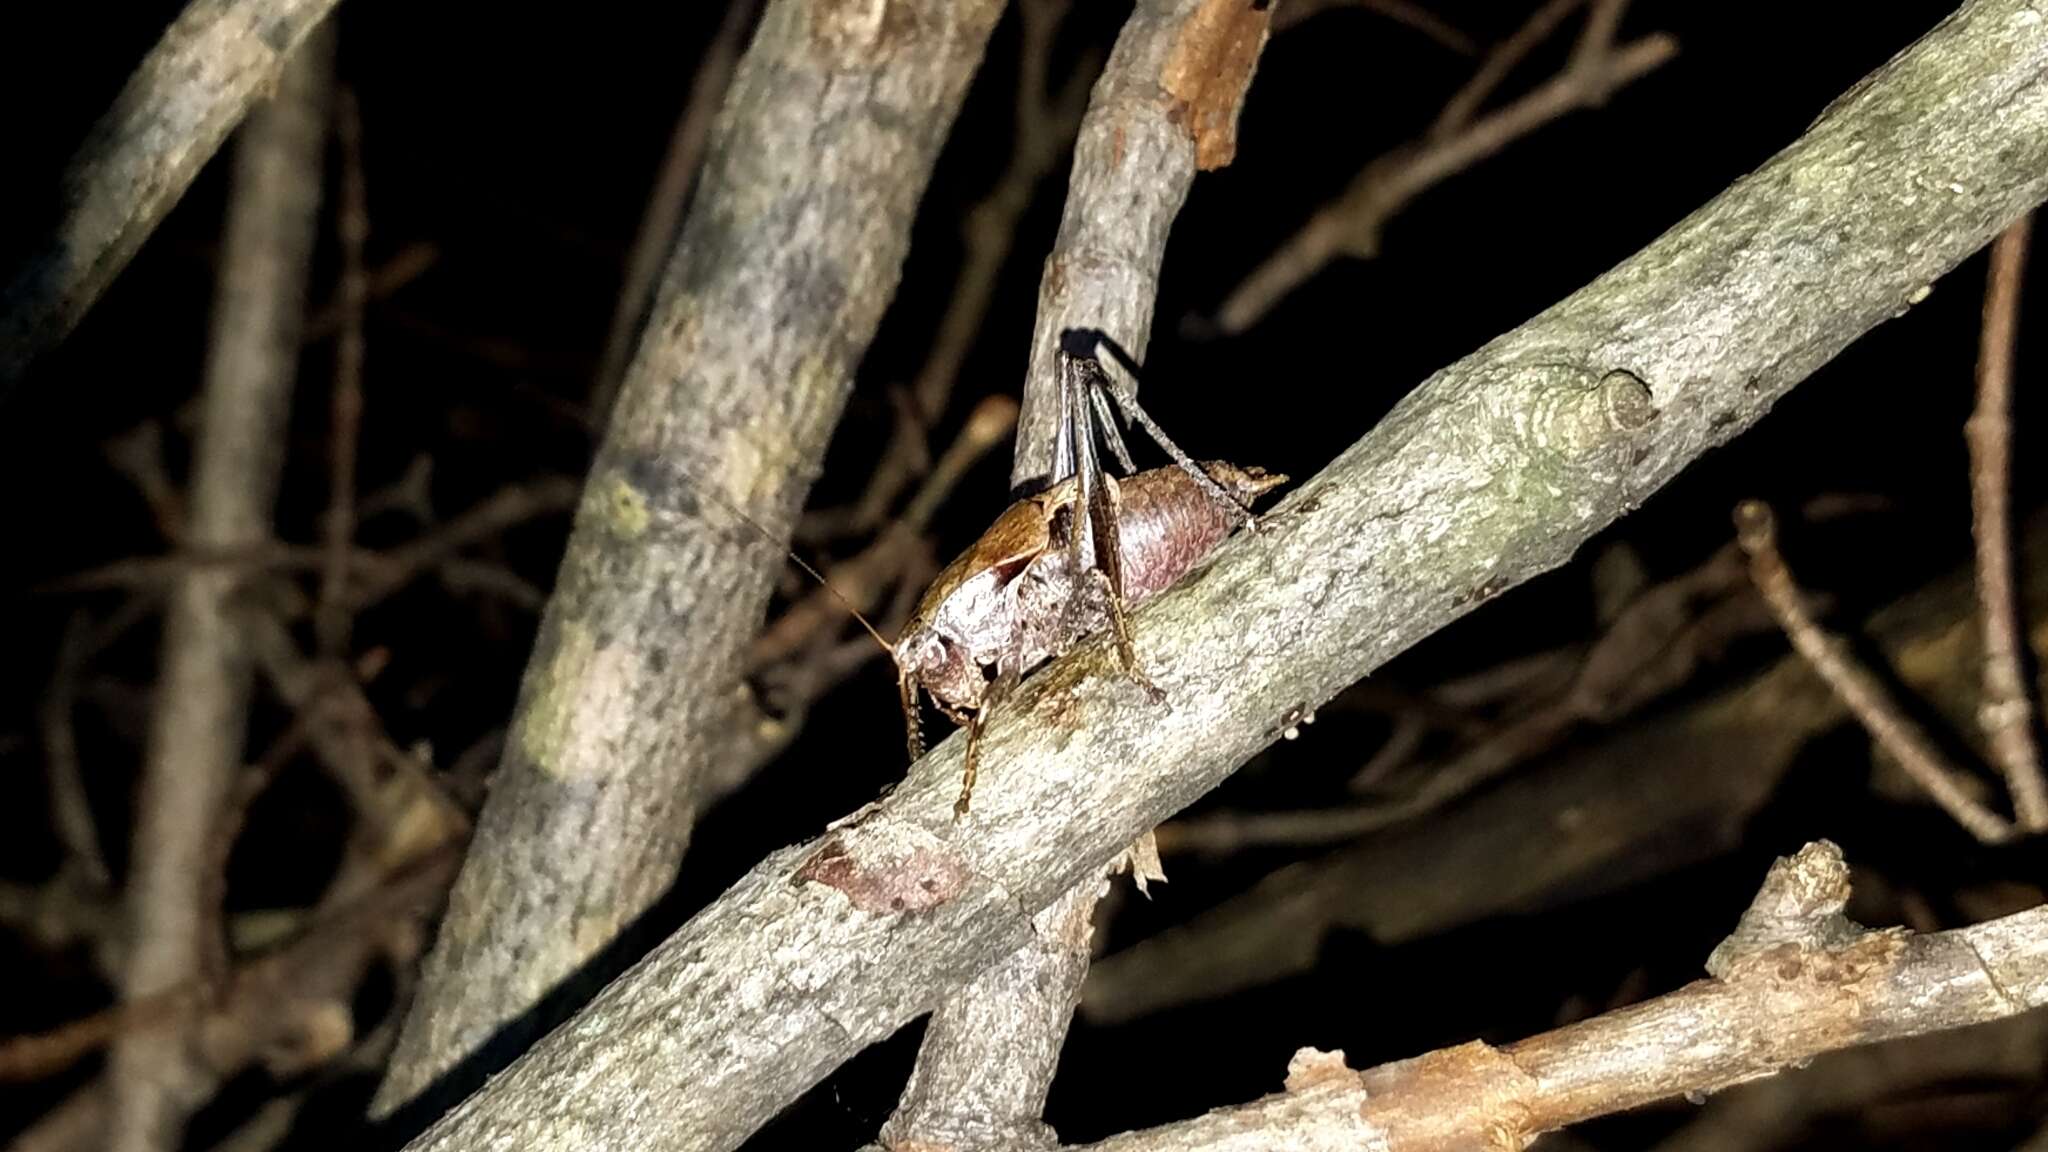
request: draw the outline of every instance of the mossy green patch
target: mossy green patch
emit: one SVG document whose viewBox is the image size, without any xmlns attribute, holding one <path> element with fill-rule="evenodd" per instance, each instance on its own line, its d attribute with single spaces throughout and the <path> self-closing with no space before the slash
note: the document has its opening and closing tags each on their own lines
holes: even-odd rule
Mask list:
<svg viewBox="0 0 2048 1152">
<path fill-rule="evenodd" d="M 574 620 L 560 622 L 551 653 L 545 665 L 535 669 L 518 730 L 519 746 L 529 761 L 545 775 L 560 775 L 562 754 L 571 733 L 579 689 L 590 668 L 596 647 L 592 632 Z"/>
<path fill-rule="evenodd" d="M 651 519 L 648 499 L 645 494 L 623 477 L 613 477 L 607 496 L 608 519 L 616 534 L 623 539 L 637 539 L 647 532 Z"/>
</svg>

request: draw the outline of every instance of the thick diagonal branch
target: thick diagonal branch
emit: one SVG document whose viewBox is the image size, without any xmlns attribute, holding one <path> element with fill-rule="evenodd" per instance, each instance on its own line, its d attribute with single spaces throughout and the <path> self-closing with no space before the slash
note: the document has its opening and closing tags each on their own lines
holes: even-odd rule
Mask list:
<svg viewBox="0 0 2048 1152">
<path fill-rule="evenodd" d="M 10 275 L 0 295 L 0 391 L 13 383 L 36 355 L 64 338 L 123 268 L 252 106 L 273 90 L 290 54 L 336 4 L 336 0 L 192 0 L 148 55 L 80 147 L 62 180 L 62 216 L 53 235 Z"/>
<path fill-rule="evenodd" d="M 905 0 L 884 5 L 777 0 L 767 6 L 717 119 L 698 192 L 591 474 L 523 686 L 501 765 L 377 1104 L 383 1110 L 405 1102 L 600 952 L 672 882 L 691 832 L 698 782 L 724 746 L 725 719 L 747 645 L 760 624 L 791 528 L 848 394 L 854 369 L 894 291 L 917 203 L 1001 7 L 999 0 Z"/>
<path fill-rule="evenodd" d="M 625 1144 L 652 1149 L 728 1148 L 848 1057 L 931 1008 L 958 984 L 1026 941 L 1031 917 L 1145 831 L 1214 786 L 1298 715 L 1504 588 L 1549 569 L 1700 455 L 1758 421 L 1777 398 L 2048 194 L 2048 29 L 2025 0 L 1974 0 L 1829 110 L 1804 137 L 1647 248 L 1556 307 L 1437 374 L 1200 573 L 1146 606 L 1133 623 L 1163 707 L 1123 680 L 1107 645 L 1093 642 L 1030 677 L 988 729 L 973 816 L 954 823 L 963 740 L 948 740 L 882 802 L 819 840 L 773 854 L 565 1025 L 413 1144 L 416 1152 Z M 1631 176 L 1607 175 L 1587 195 L 1628 195 Z"/>
</svg>

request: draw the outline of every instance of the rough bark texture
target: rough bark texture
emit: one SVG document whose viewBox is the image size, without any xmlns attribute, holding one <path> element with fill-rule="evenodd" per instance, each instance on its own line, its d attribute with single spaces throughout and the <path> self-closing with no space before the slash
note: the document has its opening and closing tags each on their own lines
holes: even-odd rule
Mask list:
<svg viewBox="0 0 2048 1152">
<path fill-rule="evenodd" d="M 1372 431 L 1199 572 L 1137 614 L 1136 639 L 1167 705 L 1155 705 L 1118 673 L 1110 646 L 1096 640 L 1029 678 L 987 730 L 973 815 L 953 820 L 964 742 L 956 736 L 920 762 L 893 794 L 817 841 L 775 853 L 556 1032 L 412 1145 L 420 1151 L 607 1146 L 726 1149 L 842 1061 L 933 1006 L 952 988 L 1027 940 L 1032 916 L 1156 823 L 1212 787 L 1298 715 L 1501 589 L 1560 564 L 1592 533 L 1637 504 L 1691 460 L 1755 422 L 1779 396 L 2048 193 L 2048 27 L 2023 0 L 1976 0 L 1836 105 L 1798 142 L 1645 250 L 1548 312 L 1431 378 Z M 1627 194 L 1625 179 L 1610 175 L 1587 194 Z"/>
<path fill-rule="evenodd" d="M 1500 1048 L 1474 1042 L 1358 1073 L 1345 1067 L 1340 1053 L 1299 1052 L 1290 1066 L 1286 1091 L 1242 1107 L 1085 1146 L 1093 1152 L 1299 1152 L 1364 1148 L 1411 1152 L 1523 1147 L 1536 1134 L 1681 1094 L 1709 1092 L 1802 1065 L 1821 1052 L 1999 1020 L 2048 1003 L 2048 906 L 1959 930 L 1915 937 L 1901 929 L 1864 930 L 1841 916 L 1849 885 L 1839 849 L 1822 841 L 1775 865 L 1742 924 L 1707 961 L 1714 978 L 1637 1005 Z"/>
<path fill-rule="evenodd" d="M 243 549 L 270 539 L 319 206 L 332 55 L 331 37 L 322 33 L 286 69 L 277 97 L 252 114 L 237 147 L 184 543 L 197 548 Z M 128 948 L 121 992 L 132 1002 L 199 977 L 215 918 L 213 876 L 225 797 L 241 769 L 253 672 L 246 629 L 234 607 L 240 581 L 234 572 L 198 568 L 178 578 L 169 599 L 157 700 L 140 790 L 126 903 Z M 210 1095 L 214 1080 L 195 1066 L 182 1014 L 175 1022 L 125 1035 L 111 1052 L 108 1149 L 136 1152 L 177 1148 L 186 1117 Z"/>
<path fill-rule="evenodd" d="M 335 5 L 336 0 L 193 0 L 166 32 L 83 143 L 63 178 L 63 218 L 56 234 L 11 275 L 0 297 L 0 389 L 12 383 L 35 355 L 64 338 L 141 245 L 252 106 L 276 88 L 287 57 Z"/>
<path fill-rule="evenodd" d="M 522 690 L 505 755 L 377 1105 L 385 1111 L 411 1098 L 606 946 L 671 883 L 690 834 L 696 781 L 721 746 L 721 725 L 747 643 L 758 629 L 787 538 L 850 388 L 853 371 L 895 289 L 916 205 L 1002 5 L 996 0 L 890 0 L 881 4 L 781 0 L 768 6 L 718 119 L 700 191 L 594 466 Z"/>
<path fill-rule="evenodd" d="M 1079 130 L 1061 227 L 1043 273 L 1012 472 L 1013 486 L 1048 475 L 1058 414 L 1054 381 L 1059 336 L 1067 327 L 1099 328 L 1142 362 L 1149 336 L 1167 238 L 1197 170 L 1227 165 L 1234 151 L 1236 119 L 1267 33 L 1271 7 L 1240 0 L 1151 0 L 1140 4 L 1120 36 Z"/>
<path fill-rule="evenodd" d="M 1190 921 L 1094 962 L 1081 1006 L 1092 1022 L 1118 1022 L 1174 1005 L 1223 997 L 1313 968 L 1330 930 L 1354 930 L 1390 947 L 1495 915 L 1531 912 L 1623 888 L 1723 854 L 1740 844 L 1745 829 L 1812 738 L 1852 720 L 1838 697 L 1796 653 L 1742 684 L 1572 746 L 1470 802 L 1317 859 L 1286 867 Z M 1915 698 L 1949 721 L 1949 731 L 1972 737 L 1979 699 L 1972 616 L 1977 610 L 1971 571 L 1961 570 L 1874 615 L 1861 633 L 1883 657 L 1883 667 Z M 2036 519 L 2026 532 L 2023 594 L 2034 653 L 2048 656 L 2048 519 Z"/>
</svg>

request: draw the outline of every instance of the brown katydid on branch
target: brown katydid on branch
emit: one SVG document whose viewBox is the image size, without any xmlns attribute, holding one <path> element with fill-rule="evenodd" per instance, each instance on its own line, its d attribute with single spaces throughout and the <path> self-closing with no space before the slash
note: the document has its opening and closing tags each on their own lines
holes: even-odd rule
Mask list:
<svg viewBox="0 0 2048 1152">
<path fill-rule="evenodd" d="M 1061 405 L 1050 488 L 1012 504 L 977 542 L 938 575 L 893 648 L 912 761 L 926 751 L 918 709 L 920 688 L 969 735 L 957 815 L 967 814 L 978 768 L 978 748 L 987 715 L 1028 672 L 1108 623 L 1124 674 L 1158 699 L 1138 660 L 1128 621 L 1128 611 L 1175 583 L 1209 554 L 1238 522 L 1252 523 L 1248 505 L 1288 478 L 1219 461 L 1198 464 L 1177 447 L 1127 392 L 1117 390 L 1092 352 L 1098 344 L 1122 352 L 1101 332 L 1075 329 L 1063 335 L 1058 365 Z M 1136 473 L 1111 411 L 1111 400 L 1175 459 L 1172 466 Z M 1096 444 L 1098 426 L 1126 476 L 1121 482 L 1103 472 Z"/>
</svg>

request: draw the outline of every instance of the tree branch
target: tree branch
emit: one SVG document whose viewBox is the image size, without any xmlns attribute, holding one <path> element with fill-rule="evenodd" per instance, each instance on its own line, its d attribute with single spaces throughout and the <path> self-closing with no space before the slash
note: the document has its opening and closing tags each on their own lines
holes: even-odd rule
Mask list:
<svg viewBox="0 0 2048 1152">
<path fill-rule="evenodd" d="M 944 1152 L 1052 1147 L 1057 1141 L 1041 1117 L 1089 962 L 1092 913 L 1108 882 L 1098 874 L 1085 879 L 1034 917 L 1032 940 L 958 988 L 933 1012 L 910 1080 L 895 1111 L 880 1132 L 881 1146 L 904 1152 Z"/>
<path fill-rule="evenodd" d="M 2021 218 L 1992 243 L 1977 376 L 1978 403 L 1965 428 L 1970 452 L 1973 520 L 1982 607 L 1984 658 L 1984 698 L 1979 720 L 1989 739 L 1991 757 L 2004 773 L 2020 827 L 2030 832 L 2048 831 L 2048 783 L 2044 783 L 2033 696 L 2026 674 L 2013 588 L 2010 497 L 2012 380 L 2020 291 L 2031 229 L 2029 218 Z"/>
<path fill-rule="evenodd" d="M 337 0 L 192 0 L 127 82 L 112 107 L 94 126 L 64 174 L 61 192 L 64 219 L 51 239 L 9 276 L 0 297 L 0 395 L 14 383 L 37 355 L 63 339 L 122 269 L 249 110 L 275 88 L 287 58 L 334 6 Z"/>
<path fill-rule="evenodd" d="M 331 37 L 322 33 L 285 70 L 278 97 L 252 115 L 239 145 L 204 390 L 187 529 L 188 541 L 203 547 L 244 547 L 268 540 L 296 371 L 320 195 L 332 61 Z M 241 768 L 253 666 L 233 600 L 238 582 L 232 573 L 191 571 L 178 581 L 170 596 L 152 727 L 139 795 L 126 909 L 130 946 L 121 988 L 125 1001 L 145 999 L 202 975 L 211 944 L 213 840 L 230 786 Z M 109 1065 L 110 1105 L 106 1147 L 123 1152 L 161 1152 L 178 1147 L 186 1117 L 206 1099 L 189 1053 L 188 1012 L 179 1012 L 165 1025 L 130 1032 L 114 1048 Z"/>
<path fill-rule="evenodd" d="M 1477 1041 L 1361 1072 L 1345 1068 L 1341 1054 L 1302 1049 L 1288 1068 L 1287 1091 L 1241 1107 L 1084 1146 L 1090 1152 L 1247 1152 L 1252 1149 L 1360 1147 L 1415 1152 L 1487 1147 L 1518 1148 L 1536 1134 L 1686 1093 L 1709 1092 L 1795 1067 L 1826 1051 L 2006 1018 L 2048 1003 L 2048 906 L 1967 928 L 1917 937 L 1903 929 L 1865 930 L 1842 916 L 1850 888 L 1839 849 L 1823 840 L 1777 862 L 1739 925 L 1706 962 L 1712 978 L 1646 1002 L 1499 1048 Z"/>
<path fill-rule="evenodd" d="M 1550 311 L 1430 378 L 1376 428 L 1221 552 L 1210 567 L 1144 607 L 1134 622 L 1148 672 L 1169 701 L 1163 708 L 1122 679 L 1108 645 L 1095 640 L 1030 677 L 987 731 L 973 816 L 954 822 L 963 739 L 948 739 L 887 797 L 817 840 L 773 854 L 507 1071 L 413 1143 L 414 1152 L 623 1144 L 656 1149 L 729 1148 L 846 1058 L 936 1005 L 951 989 L 1029 940 L 1031 917 L 1158 822 L 1214 786 L 1297 715 L 1504 588 L 1563 563 L 1585 538 L 1643 500 L 1694 458 L 1753 424 L 1777 398 L 2048 193 L 2048 30 L 2023 0 L 1974 0 L 1833 107 L 1800 140 L 1646 249 Z M 1626 195 L 1625 183 L 1588 188 L 1589 194 Z"/>
<path fill-rule="evenodd" d="M 698 783 L 725 746 L 725 721 L 747 645 L 759 627 L 793 522 L 851 387 L 853 370 L 894 290 L 917 202 L 1001 7 L 999 0 L 907 0 L 879 6 L 776 0 L 767 6 L 718 116 L 696 199 L 590 477 L 479 827 L 375 1109 L 388 1112 L 450 1069 L 602 950 L 672 882 L 690 835 Z"/>
</svg>

